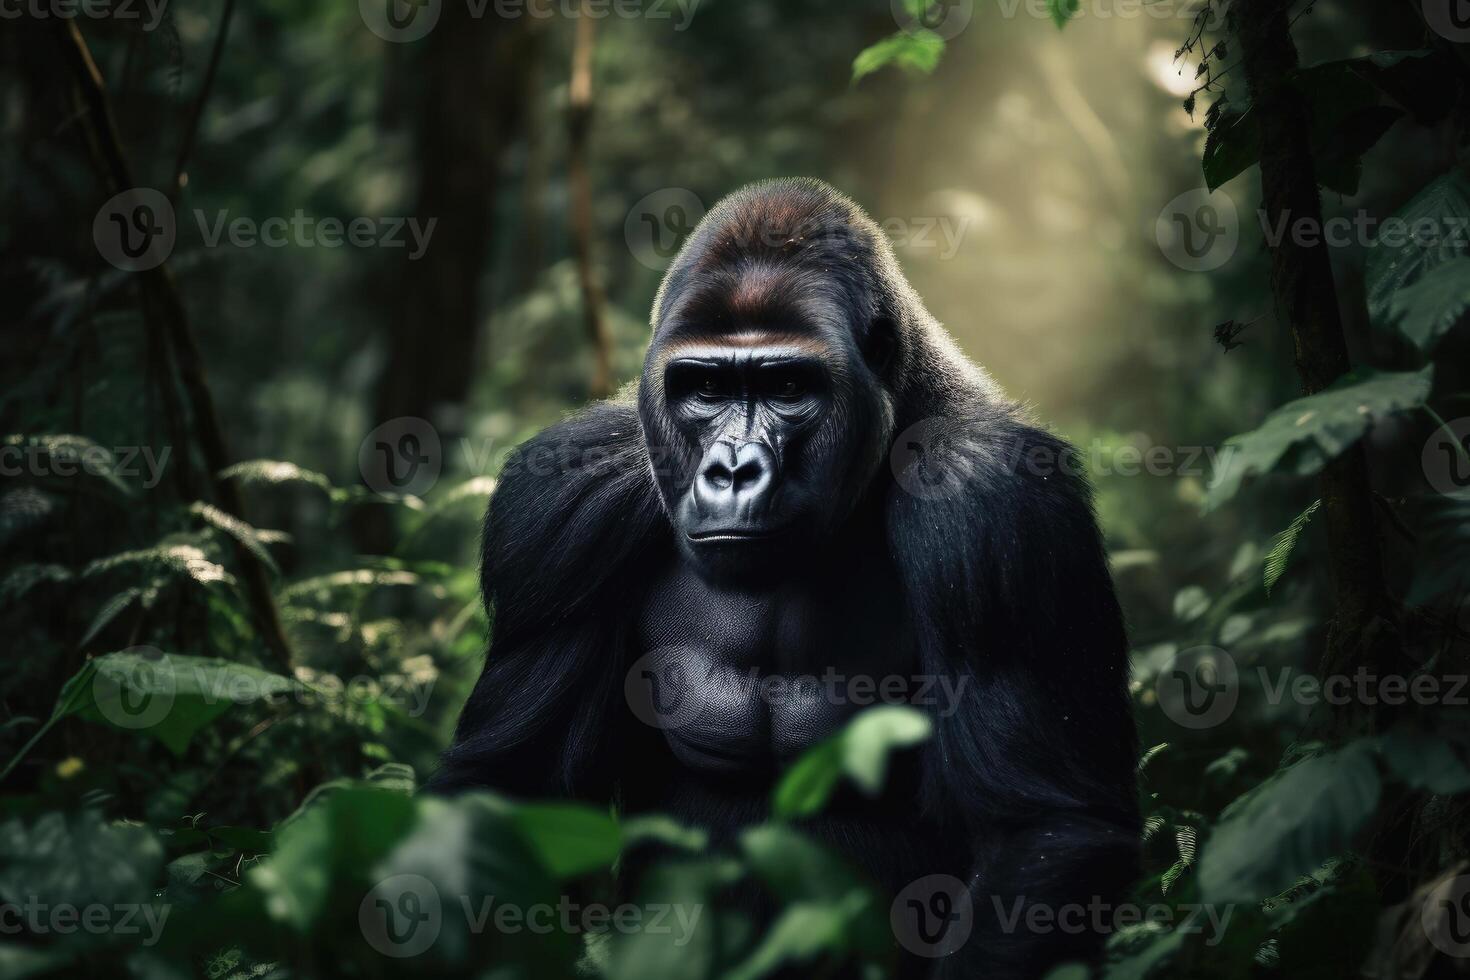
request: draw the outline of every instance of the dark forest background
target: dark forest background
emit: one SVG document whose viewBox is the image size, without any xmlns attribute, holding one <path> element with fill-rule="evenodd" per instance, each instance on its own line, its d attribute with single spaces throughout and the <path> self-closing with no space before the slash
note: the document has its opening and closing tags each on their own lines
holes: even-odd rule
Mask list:
<svg viewBox="0 0 1470 980">
<path fill-rule="evenodd" d="M 161 931 L 58 929 L 50 911 L 0 936 L 0 975 L 388 976 L 406 969 L 461 976 L 757 977 L 795 961 L 814 974 L 851 960 L 882 976 L 893 956 L 888 903 L 799 834 L 799 818 L 837 778 L 859 779 L 923 729 L 912 719 L 841 734 L 847 748 L 801 766 L 776 792 L 772 821 L 732 855 L 708 851 L 695 828 L 486 796 L 446 804 L 409 795 L 430 771 L 482 661 L 488 631 L 475 569 L 480 514 L 507 451 L 563 414 L 636 378 L 659 276 L 682 236 L 725 192 L 768 176 L 817 175 L 857 200 L 889 231 L 906 274 L 959 344 L 1086 459 L 1134 647 L 1147 863 L 1135 899 L 1170 916 L 1116 928 L 1107 976 L 1422 977 L 1470 970 L 1464 600 L 1470 581 L 1470 359 L 1463 322 L 1470 307 L 1470 23 L 1458 0 L 1309 2 L 735 2 L 556 3 L 545 18 L 518 6 L 426 0 L 427 34 L 391 40 L 409 4 L 210 0 L 83 6 L 27 0 L 0 17 L 0 438 L 5 439 L 0 497 L 0 902 L 20 915 L 61 906 L 171 910 Z M 688 852 L 663 878 L 664 899 L 714 909 L 698 939 L 672 950 L 655 935 L 478 933 L 448 911 L 429 951 L 396 959 L 358 914 L 375 887 L 411 872 L 445 895 L 491 894 L 527 905 L 559 893 L 609 894 L 609 868 L 626 844 L 651 835 Z M 745 876 L 775 892 L 786 911 L 765 933 L 720 908 L 721 887 Z M 1338 218 L 1341 241 L 1270 243 L 1272 226 Z M 1311 679 L 1362 676 L 1341 704 L 1311 695 Z M 380 456 L 379 442 L 421 461 L 407 479 Z M 327 244 L 331 221 L 363 228 L 362 244 Z M 1384 677 L 1430 692 L 1386 706 Z M 279 247 L 259 238 L 270 220 L 293 230 Z M 1415 232 L 1385 238 L 1395 214 Z"/>
</svg>

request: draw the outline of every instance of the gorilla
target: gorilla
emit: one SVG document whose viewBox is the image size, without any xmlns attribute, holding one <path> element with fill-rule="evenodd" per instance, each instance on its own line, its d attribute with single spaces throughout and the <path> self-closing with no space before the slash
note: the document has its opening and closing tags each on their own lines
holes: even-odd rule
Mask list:
<svg viewBox="0 0 1470 980">
<path fill-rule="evenodd" d="M 1060 961 L 1095 959 L 1103 943 L 1088 907 L 1121 901 L 1137 870 L 1139 828 L 1125 633 L 1085 481 L 1067 444 L 1037 427 L 956 346 L 906 282 L 880 229 L 853 203 L 818 180 L 780 180 L 748 186 L 723 199 L 694 229 L 665 275 L 651 311 L 652 337 L 638 384 L 541 432 L 508 460 L 483 524 L 482 591 L 494 632 L 486 663 L 432 785 L 442 792 L 482 786 L 526 797 L 562 797 L 675 815 L 724 839 L 767 816 L 772 782 L 786 764 L 875 698 L 916 704 L 932 716 L 934 737 L 898 760 L 877 799 L 846 788 L 805 828 L 866 870 L 891 895 L 927 875 L 949 875 L 970 893 L 974 922 L 961 948 L 928 964 L 908 958 L 905 972 L 942 976 L 1038 976 Z M 630 679 L 649 678 L 655 712 L 638 711 Z M 1044 907 L 1061 924 L 1032 931 L 1026 910 Z"/>
</svg>

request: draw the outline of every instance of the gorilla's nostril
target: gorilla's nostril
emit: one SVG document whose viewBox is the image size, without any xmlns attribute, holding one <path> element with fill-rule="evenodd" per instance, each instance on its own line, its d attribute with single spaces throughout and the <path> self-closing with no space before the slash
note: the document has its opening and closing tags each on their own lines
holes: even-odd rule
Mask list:
<svg viewBox="0 0 1470 980">
<path fill-rule="evenodd" d="M 708 467 L 703 474 L 705 480 L 716 489 L 723 490 L 730 488 L 739 474 L 734 474 L 723 464 L 717 463 Z"/>
<path fill-rule="evenodd" d="M 759 461 L 750 460 L 745 462 L 736 469 L 733 475 L 733 482 L 737 491 L 762 479 L 765 474 L 765 468 Z"/>
</svg>

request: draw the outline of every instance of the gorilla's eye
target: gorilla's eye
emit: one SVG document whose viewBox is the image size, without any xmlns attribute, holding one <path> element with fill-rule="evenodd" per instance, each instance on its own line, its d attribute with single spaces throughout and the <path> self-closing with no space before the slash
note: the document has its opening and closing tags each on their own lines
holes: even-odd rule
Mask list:
<svg viewBox="0 0 1470 980">
<path fill-rule="evenodd" d="M 800 382 L 794 379 L 786 379 L 776 384 L 773 396 L 778 399 L 785 401 L 795 401 L 801 399 L 805 393 L 803 387 Z"/>
<path fill-rule="evenodd" d="M 702 399 L 710 401 L 719 400 L 722 395 L 720 384 L 714 377 L 706 377 L 699 382 L 696 388 L 696 394 Z"/>
</svg>

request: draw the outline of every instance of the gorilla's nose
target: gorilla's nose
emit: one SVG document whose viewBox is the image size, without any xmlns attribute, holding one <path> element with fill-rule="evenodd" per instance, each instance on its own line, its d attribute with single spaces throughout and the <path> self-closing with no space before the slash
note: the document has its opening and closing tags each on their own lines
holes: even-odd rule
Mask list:
<svg viewBox="0 0 1470 980">
<path fill-rule="evenodd" d="M 762 515 L 774 487 L 775 477 L 774 459 L 769 449 L 761 443 L 748 442 L 738 446 L 722 441 L 713 446 L 703 460 L 693 489 L 701 516 L 713 526 L 738 526 L 750 524 Z"/>
</svg>

